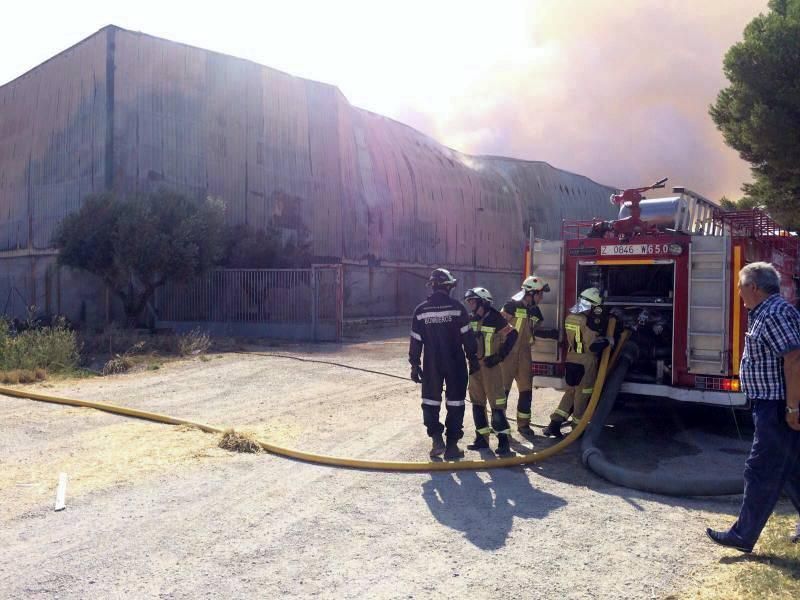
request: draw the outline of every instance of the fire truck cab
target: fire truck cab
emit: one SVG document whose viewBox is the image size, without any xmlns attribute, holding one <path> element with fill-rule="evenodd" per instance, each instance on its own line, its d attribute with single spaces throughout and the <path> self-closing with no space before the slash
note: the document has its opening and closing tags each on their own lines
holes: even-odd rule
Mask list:
<svg viewBox="0 0 800 600">
<path fill-rule="evenodd" d="M 532 352 L 533 387 L 563 388 L 564 358 L 566 353 L 563 321 L 581 289 L 596 287 L 602 291 L 604 316 L 614 316 L 628 329 L 639 346 L 639 359 L 630 368 L 620 393 L 670 398 L 674 400 L 732 407 L 746 407 L 746 399 L 739 386 L 738 372 L 748 317 L 737 291 L 738 272 L 746 263 L 769 261 L 781 272 L 781 294 L 796 305 L 800 270 L 798 237 L 782 228 L 761 210 L 725 212 L 704 197 L 683 188 L 674 188 L 672 197 L 647 200 L 641 193 L 664 185 L 665 179 L 651 186 L 614 194 L 611 200 L 621 208 L 617 221 L 564 221 L 560 241 L 531 240 L 530 270 L 548 280 L 553 291 L 540 304 L 546 326 L 562 329 L 560 340 L 537 339 Z"/>
</svg>

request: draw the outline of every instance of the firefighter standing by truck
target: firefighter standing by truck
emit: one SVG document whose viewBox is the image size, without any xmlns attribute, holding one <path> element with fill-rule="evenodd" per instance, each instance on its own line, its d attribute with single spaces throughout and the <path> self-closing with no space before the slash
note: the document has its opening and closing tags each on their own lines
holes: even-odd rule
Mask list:
<svg viewBox="0 0 800 600">
<path fill-rule="evenodd" d="M 558 406 L 551 415 L 549 425 L 543 430 L 543 434 L 549 437 L 563 437 L 560 430 L 562 425 L 572 413 L 574 423 L 578 422 L 583 416 L 592 393 L 598 366 L 598 354 L 608 346 L 614 344 L 613 337 L 602 335 L 604 323 L 601 294 L 597 288 L 591 287 L 580 292 L 577 303 L 570 309 L 570 314 L 565 318 L 564 326 L 568 347 L 565 365 L 565 381 L 567 388 Z"/>
<path fill-rule="evenodd" d="M 538 305 L 545 293 L 550 291 L 549 285 L 536 275 L 531 275 L 523 281 L 520 292 L 514 295 L 503 307 L 501 313 L 517 331 L 517 340 L 507 358 L 502 362 L 503 380 L 505 393 L 508 398 L 512 385 L 516 381 L 519 394 L 517 410 L 517 430 L 524 435 L 533 435 L 534 433 L 530 426 L 532 407 L 532 391 L 531 348 L 537 336 L 542 338 L 557 339 L 558 335 L 557 330 L 540 328 L 544 318 Z"/>
<path fill-rule="evenodd" d="M 413 381 L 422 384 L 422 403 L 423 421 L 432 440 L 431 457 L 437 457 L 443 454 L 445 459 L 452 460 L 462 457 L 463 453 L 458 447 L 458 441 L 463 435 L 463 421 L 468 378 L 466 359 L 476 362 L 476 342 L 470 330 L 469 317 L 463 305 L 449 295 L 457 281 L 448 270 L 439 268 L 432 271 L 427 284 L 434 292 L 423 302 L 417 306 L 413 314 L 409 348 L 410 376 Z M 446 385 L 446 404 L 447 414 L 444 427 L 439 420 L 442 397 L 443 385 Z M 424 348 L 423 367 L 419 366 Z M 447 442 L 443 439 L 442 432 L 446 432 Z"/>
<path fill-rule="evenodd" d="M 484 449 L 489 448 L 489 435 L 493 431 L 498 435 L 498 443 L 497 454 L 502 456 L 511 454 L 510 443 L 510 428 L 506 415 L 506 399 L 501 364 L 508 356 L 518 337 L 517 332 L 492 305 L 492 296 L 486 288 L 478 287 L 466 291 L 465 301 L 472 314 L 471 326 L 477 342 L 477 355 L 469 360 L 469 392 L 476 432 L 476 440 L 466 447 L 471 450 Z M 486 408 L 487 402 L 491 408 L 491 427 L 487 419 Z"/>
</svg>

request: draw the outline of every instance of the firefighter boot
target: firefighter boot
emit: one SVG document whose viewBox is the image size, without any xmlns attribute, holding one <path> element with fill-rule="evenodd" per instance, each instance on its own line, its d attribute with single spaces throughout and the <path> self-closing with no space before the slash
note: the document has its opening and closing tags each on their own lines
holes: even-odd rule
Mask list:
<svg viewBox="0 0 800 600">
<path fill-rule="evenodd" d="M 487 435 L 477 434 L 473 443 L 469 444 L 466 449 L 473 450 L 489 449 L 488 437 Z"/>
<path fill-rule="evenodd" d="M 432 437 L 432 447 L 430 451 L 430 457 L 433 458 L 441 456 L 445 451 L 446 447 L 442 434 L 437 434 Z"/>
<path fill-rule="evenodd" d="M 502 457 L 511 456 L 513 453 L 510 448 L 510 436 L 507 434 L 498 434 L 498 442 L 497 455 Z"/>
<path fill-rule="evenodd" d="M 444 460 L 455 460 L 464 457 L 464 453 L 458 446 L 458 439 L 448 437 L 444 454 Z"/>
<path fill-rule="evenodd" d="M 466 447 L 470 450 L 489 449 L 488 436 L 490 430 L 485 407 L 477 404 L 473 404 L 472 407 L 473 418 L 476 430 L 476 436 L 475 441 Z"/>
<path fill-rule="evenodd" d="M 547 437 L 551 437 L 559 439 L 563 437 L 561 432 L 561 428 L 562 422 L 556 421 L 551 419 L 550 424 L 543 429 L 543 435 Z"/>
<path fill-rule="evenodd" d="M 519 432 L 525 436 L 533 436 L 534 432 L 530 427 L 531 413 L 532 395 L 532 391 L 524 391 L 519 393 L 517 417 L 517 428 Z"/>
</svg>

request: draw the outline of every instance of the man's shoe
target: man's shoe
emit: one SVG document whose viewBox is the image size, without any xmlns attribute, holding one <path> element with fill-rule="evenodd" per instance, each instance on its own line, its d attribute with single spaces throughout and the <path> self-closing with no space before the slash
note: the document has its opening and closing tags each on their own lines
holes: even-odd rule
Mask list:
<svg viewBox="0 0 800 600">
<path fill-rule="evenodd" d="M 795 531 L 790 537 L 790 542 L 795 543 L 800 543 L 800 520 L 796 525 L 796 527 Z"/>
<path fill-rule="evenodd" d="M 433 458 L 438 457 L 444 454 L 446 448 L 444 440 L 441 434 L 436 435 L 432 436 L 432 447 L 430 451 L 430 457 Z"/>
<path fill-rule="evenodd" d="M 724 547 L 735 549 L 744 553 L 752 553 L 752 547 L 745 546 L 741 541 L 737 541 L 731 533 L 725 532 L 717 531 L 707 527 L 706 532 L 707 536 L 715 543 Z"/>
<path fill-rule="evenodd" d="M 457 440 L 448 439 L 447 442 L 446 449 L 444 453 L 444 460 L 455 460 L 464 457 L 464 452 L 458 447 Z"/>
<path fill-rule="evenodd" d="M 551 421 L 549 425 L 544 428 L 542 432 L 544 436 L 559 439 L 564 437 L 560 429 L 561 427 L 561 423 Z"/>
<path fill-rule="evenodd" d="M 475 440 L 475 441 L 467 446 L 467 449 L 472 450 L 488 449 L 490 447 L 485 435 L 477 434 Z"/>
</svg>

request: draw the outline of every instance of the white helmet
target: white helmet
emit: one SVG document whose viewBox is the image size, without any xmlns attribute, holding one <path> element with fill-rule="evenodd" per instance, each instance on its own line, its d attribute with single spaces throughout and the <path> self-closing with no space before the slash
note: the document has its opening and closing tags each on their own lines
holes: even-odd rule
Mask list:
<svg viewBox="0 0 800 600">
<path fill-rule="evenodd" d="M 464 296 L 464 300 L 477 300 L 485 303 L 488 305 L 492 304 L 493 300 L 491 293 L 485 288 L 481 287 L 475 287 L 467 290 Z"/>
</svg>

